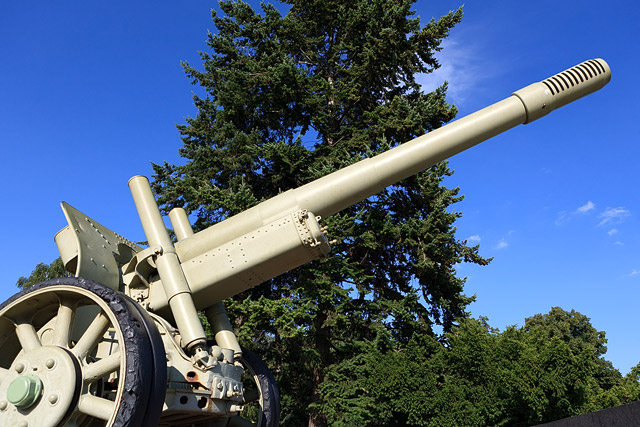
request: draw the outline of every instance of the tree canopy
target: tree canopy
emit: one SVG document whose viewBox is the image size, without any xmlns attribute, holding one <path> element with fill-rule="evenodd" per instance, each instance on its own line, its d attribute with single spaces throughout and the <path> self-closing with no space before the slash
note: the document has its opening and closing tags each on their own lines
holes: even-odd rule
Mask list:
<svg viewBox="0 0 640 427">
<path fill-rule="evenodd" d="M 490 327 L 486 319 L 464 319 L 447 334 L 446 344 L 427 336 L 415 336 L 402 351 L 389 351 L 382 356 L 369 353 L 365 358 L 366 362 L 349 379 L 368 391 L 368 409 L 355 413 L 350 399 L 344 399 L 328 385 L 323 391 L 335 399 L 326 399 L 330 424 L 337 426 L 355 425 L 475 426 L 531 426 L 640 399 L 638 376 L 640 364 L 623 378 L 599 352 L 606 341 L 604 332 L 595 330 L 587 317 L 574 311 L 568 312 L 555 306 L 549 313 L 528 318 L 523 327 L 510 326 L 501 332 Z M 556 333 L 579 323 L 583 332 L 572 337 Z"/>
</svg>

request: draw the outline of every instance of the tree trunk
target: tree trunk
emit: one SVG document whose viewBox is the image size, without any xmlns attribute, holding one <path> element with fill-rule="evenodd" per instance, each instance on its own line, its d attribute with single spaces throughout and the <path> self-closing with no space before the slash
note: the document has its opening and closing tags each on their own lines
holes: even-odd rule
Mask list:
<svg viewBox="0 0 640 427">
<path fill-rule="evenodd" d="M 320 357 L 320 362 L 313 368 L 313 379 L 312 400 L 313 404 L 319 402 L 321 397 L 319 391 L 320 386 L 323 380 L 323 370 L 330 362 L 330 329 L 324 326 L 327 319 L 327 315 L 330 305 L 326 303 L 320 303 L 318 307 L 318 313 L 315 320 L 316 332 L 315 342 L 316 348 Z M 325 415 L 321 413 L 316 409 L 312 409 L 309 414 L 309 420 L 308 427 L 327 427 L 327 420 Z"/>
</svg>

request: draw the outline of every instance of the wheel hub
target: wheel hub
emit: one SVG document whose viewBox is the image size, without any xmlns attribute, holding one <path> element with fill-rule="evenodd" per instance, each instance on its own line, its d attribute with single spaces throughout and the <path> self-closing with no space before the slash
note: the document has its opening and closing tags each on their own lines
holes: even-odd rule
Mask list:
<svg viewBox="0 0 640 427">
<path fill-rule="evenodd" d="M 51 346 L 42 346 L 19 355 L 14 362 L 0 385 L 0 425 L 13 425 L 17 423 L 23 423 L 17 425 L 38 425 L 55 426 L 59 424 L 69 412 L 70 407 L 79 391 L 76 363 L 73 357 L 65 350 L 59 347 Z"/>
</svg>

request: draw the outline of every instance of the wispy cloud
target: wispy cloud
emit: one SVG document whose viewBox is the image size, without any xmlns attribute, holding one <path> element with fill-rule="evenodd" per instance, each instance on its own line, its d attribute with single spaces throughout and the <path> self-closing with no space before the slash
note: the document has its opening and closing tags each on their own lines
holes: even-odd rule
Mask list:
<svg viewBox="0 0 640 427">
<path fill-rule="evenodd" d="M 640 270 L 634 269 L 626 276 L 628 277 L 632 277 L 640 275 Z"/>
<path fill-rule="evenodd" d="M 569 221 L 573 217 L 577 215 L 584 215 L 595 209 L 595 204 L 591 201 L 587 201 L 585 204 L 580 206 L 574 210 L 570 212 L 564 210 L 558 213 L 555 223 L 557 225 L 561 225 Z"/>
<path fill-rule="evenodd" d="M 570 216 L 568 212 L 563 210 L 558 213 L 555 221 L 555 225 L 559 226 L 563 224 L 569 220 L 570 218 Z"/>
<path fill-rule="evenodd" d="M 447 98 L 458 104 L 463 104 L 474 88 L 480 87 L 482 82 L 493 74 L 491 65 L 479 53 L 484 49 L 478 49 L 474 42 L 458 41 L 458 37 L 454 34 L 442 42 L 442 51 L 435 55 L 441 67 L 431 73 L 418 75 L 416 79 L 425 92 L 430 92 L 442 85 L 444 81 L 448 82 Z"/>
<path fill-rule="evenodd" d="M 505 239 L 501 239 L 498 243 L 496 247 L 496 249 L 503 249 L 507 247 L 508 247 L 508 243 Z"/>
<path fill-rule="evenodd" d="M 466 240 L 470 243 L 476 243 L 476 244 L 480 242 L 481 241 L 481 237 L 478 235 L 471 235 L 473 236 L 469 236 Z"/>
<path fill-rule="evenodd" d="M 577 214 L 584 214 L 595 209 L 595 205 L 593 202 L 589 201 L 587 203 L 577 208 L 576 213 Z"/>
<path fill-rule="evenodd" d="M 624 219 L 630 215 L 630 211 L 621 207 L 613 208 L 607 207 L 605 211 L 598 216 L 602 221 L 598 224 L 601 226 L 607 224 L 614 224 L 622 222 Z"/>
<path fill-rule="evenodd" d="M 622 207 L 613 208 L 607 207 L 603 212 L 598 215 L 600 221 L 598 225 L 601 226 L 609 224 L 610 225 L 621 223 L 624 219 L 630 215 L 630 211 Z M 555 224 L 559 226 L 564 224 L 571 220 L 573 217 L 585 215 L 596 210 L 596 204 L 589 200 L 584 204 L 572 211 L 563 210 L 558 213 L 555 222 Z M 607 232 L 610 236 L 618 233 L 617 228 L 612 228 Z"/>
</svg>

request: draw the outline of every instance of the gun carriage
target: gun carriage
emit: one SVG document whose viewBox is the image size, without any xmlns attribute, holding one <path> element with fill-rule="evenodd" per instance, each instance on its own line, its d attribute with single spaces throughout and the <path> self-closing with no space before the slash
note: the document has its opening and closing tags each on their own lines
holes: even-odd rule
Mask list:
<svg viewBox="0 0 640 427">
<path fill-rule="evenodd" d="M 329 256 L 330 242 L 320 220 L 365 199 L 387 187 L 453 155 L 520 124 L 529 123 L 606 85 L 610 79 L 610 67 L 601 58 L 584 62 L 547 79 L 518 90 L 505 99 L 429 133 L 376 156 L 357 163 L 294 190 L 290 190 L 195 234 L 184 210 L 177 208 L 168 214 L 177 239 L 171 240 L 146 177 L 135 176 L 128 183 L 149 245 L 145 249 L 119 235 L 64 202 L 62 208 L 69 225 L 54 236 L 66 269 L 75 276 L 47 281 L 20 292 L 0 305 L 0 426 L 86 426 L 197 425 L 217 426 L 248 425 L 273 426 L 279 423 L 279 401 L 277 387 L 269 371 L 257 356 L 240 347 L 221 301 L 312 260 Z M 209 343 L 197 312 L 203 310 L 215 334 L 215 341 Z M 252 422 L 238 416 L 253 402 L 258 403 L 258 413 Z M 252 378 L 252 388 L 243 383 L 243 374 Z"/>
</svg>

